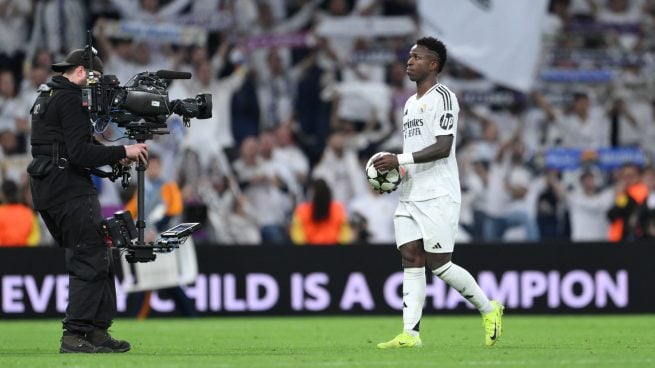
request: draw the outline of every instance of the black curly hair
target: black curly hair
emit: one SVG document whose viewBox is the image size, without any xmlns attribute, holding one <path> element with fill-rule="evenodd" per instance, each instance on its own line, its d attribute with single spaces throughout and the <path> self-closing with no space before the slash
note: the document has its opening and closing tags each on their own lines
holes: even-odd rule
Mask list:
<svg viewBox="0 0 655 368">
<path fill-rule="evenodd" d="M 441 72 L 447 60 L 447 51 L 445 45 L 439 40 L 433 37 L 424 37 L 416 40 L 416 45 L 423 46 L 432 51 L 436 53 L 438 57 L 438 64 L 439 64 L 438 68 L 437 73 Z"/>
<path fill-rule="evenodd" d="M 315 179 L 310 183 L 310 187 L 313 192 L 312 201 L 313 206 L 312 213 L 312 220 L 319 222 L 327 219 L 330 214 L 330 208 L 332 200 L 332 195 L 330 187 L 324 179 Z"/>
</svg>

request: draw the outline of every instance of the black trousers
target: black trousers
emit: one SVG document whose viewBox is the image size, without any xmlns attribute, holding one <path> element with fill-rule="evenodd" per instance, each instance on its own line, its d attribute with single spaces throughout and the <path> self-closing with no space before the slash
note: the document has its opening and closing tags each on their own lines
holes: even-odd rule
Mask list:
<svg viewBox="0 0 655 368">
<path fill-rule="evenodd" d="M 63 321 L 63 328 L 68 331 L 78 333 L 86 333 L 96 329 L 108 329 L 116 314 L 116 296 L 113 259 L 111 250 L 105 243 L 101 229 L 102 215 L 99 201 L 96 195 L 87 195 L 72 199 L 60 205 L 39 212 L 53 237 L 60 245 L 66 248 L 66 266 L 69 276 L 69 299 L 65 317 Z"/>
</svg>

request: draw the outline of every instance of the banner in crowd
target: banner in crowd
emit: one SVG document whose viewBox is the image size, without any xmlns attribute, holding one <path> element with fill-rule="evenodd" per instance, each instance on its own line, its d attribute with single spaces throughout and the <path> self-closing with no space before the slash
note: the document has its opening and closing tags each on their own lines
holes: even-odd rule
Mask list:
<svg viewBox="0 0 655 368">
<path fill-rule="evenodd" d="M 175 23 L 190 26 L 198 27 L 208 31 L 214 32 L 226 30 L 236 25 L 235 24 L 233 15 L 229 12 L 212 10 L 211 12 L 194 13 L 177 15 L 175 19 Z"/>
<path fill-rule="evenodd" d="M 315 41 L 312 38 L 308 32 L 290 32 L 288 33 L 266 33 L 253 36 L 248 38 L 244 46 L 244 51 L 251 52 L 258 49 L 267 48 L 290 48 L 307 47 L 312 46 Z"/>
<path fill-rule="evenodd" d="M 298 247 L 262 246 L 254 247 L 197 246 L 199 273 L 194 284 L 183 288 L 199 315 L 386 314 L 400 314 L 402 307 L 402 272 L 399 254 L 393 245 L 382 246 Z M 489 296 L 502 302 L 512 314 L 529 313 L 618 313 L 655 312 L 651 297 L 655 270 L 650 261 L 655 258 L 655 248 L 650 244 L 511 244 L 481 245 L 463 244 L 458 246 L 454 261 L 468 269 Z M 64 269 L 64 252 L 60 248 L 28 248 L 0 249 L 0 318 L 60 317 L 67 305 L 68 279 Z M 472 313 L 471 305 L 438 278 L 428 273 L 425 314 Z M 175 301 L 162 292 L 153 292 L 150 301 L 153 316 L 179 316 Z M 119 278 L 117 282 L 117 307 L 122 316 L 133 315 L 123 281 Z"/>
<path fill-rule="evenodd" d="M 148 40 L 148 42 L 165 43 L 172 43 L 178 45 L 205 45 L 207 38 L 207 32 L 200 27 L 188 25 L 182 25 L 164 22 L 148 22 L 127 20 L 113 21 L 105 21 L 104 33 L 109 37 L 126 38 L 137 40 Z"/>
<path fill-rule="evenodd" d="M 615 73 L 613 71 L 606 69 L 582 70 L 556 69 L 547 69 L 539 72 L 539 76 L 544 82 L 561 83 L 587 83 L 591 84 L 596 83 L 609 83 L 613 81 L 615 77 Z"/>
<path fill-rule="evenodd" d="M 455 59 L 482 74 L 495 83 L 524 92 L 530 91 L 534 82 L 541 46 L 541 26 L 547 10 L 548 0 L 463 0 L 459 1 L 441 0 L 418 0 L 418 10 L 421 20 L 422 34 L 436 36 L 446 44 L 449 54 Z"/>
<path fill-rule="evenodd" d="M 345 37 L 349 38 L 362 37 L 386 37 L 405 36 L 413 33 L 416 31 L 414 22 L 410 16 L 349 16 L 347 17 L 324 17 L 316 29 L 316 34 L 322 37 Z"/>
<path fill-rule="evenodd" d="M 571 148 L 552 148 L 545 151 L 544 156 L 544 162 L 546 167 L 550 169 L 565 170 L 575 170 L 586 164 L 605 170 L 613 170 L 618 168 L 627 163 L 633 163 L 643 167 L 646 161 L 646 157 L 643 151 L 639 148 L 627 147 L 619 148 L 604 148 L 596 150 L 586 150 Z"/>
</svg>

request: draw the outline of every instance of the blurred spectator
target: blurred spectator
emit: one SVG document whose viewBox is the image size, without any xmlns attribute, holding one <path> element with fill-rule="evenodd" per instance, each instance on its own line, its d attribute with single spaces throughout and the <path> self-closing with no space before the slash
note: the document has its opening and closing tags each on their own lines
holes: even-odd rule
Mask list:
<svg viewBox="0 0 655 368">
<path fill-rule="evenodd" d="M 201 224 L 201 228 L 193 234 L 194 240 L 202 242 L 205 241 L 215 241 L 212 225 L 209 220 L 209 202 L 205 200 L 203 193 L 203 187 L 206 187 L 206 182 L 214 179 L 214 166 L 207 171 L 201 168 L 197 154 L 193 151 L 187 149 L 180 152 L 180 163 L 179 167 L 175 172 L 181 191 L 184 206 L 183 221 L 188 222 L 197 222 Z"/>
<path fill-rule="evenodd" d="M 538 228 L 532 211 L 529 194 L 531 178 L 531 173 L 526 169 L 524 160 L 525 149 L 523 144 L 518 138 L 514 137 L 503 144 L 496 155 L 495 160 L 491 163 L 488 175 L 487 195 L 486 200 L 487 207 L 485 211 L 487 217 L 484 222 L 483 229 L 484 241 L 502 241 L 507 230 L 518 225 L 525 232 L 523 240 L 534 241 L 539 240 Z"/>
<path fill-rule="evenodd" d="M 460 180 L 462 192 L 462 203 L 460 215 L 460 225 L 472 241 L 483 241 L 483 228 L 486 217 L 485 211 L 486 207 L 489 162 L 485 157 L 480 155 L 475 150 L 475 146 L 467 143 L 464 147 L 458 148 L 459 152 L 458 157 L 459 160 L 458 165 L 460 172 Z"/>
<path fill-rule="evenodd" d="M 234 170 L 240 186 L 249 203 L 253 206 L 261 232 L 263 245 L 276 245 L 283 244 L 288 240 L 286 227 L 287 221 L 287 214 L 291 212 L 292 204 L 290 200 L 280 189 L 280 182 L 273 166 L 266 164 L 259 155 L 259 144 L 256 137 L 248 137 L 242 143 L 240 149 L 240 156 L 234 163 Z"/>
<path fill-rule="evenodd" d="M 645 112 L 645 122 L 642 128 L 644 129 L 640 131 L 640 148 L 644 150 L 647 156 L 648 162 L 655 162 L 655 145 L 652 143 L 655 142 L 655 99 L 653 99 L 646 104 L 644 104 Z"/>
<path fill-rule="evenodd" d="M 360 194 L 366 189 L 364 176 L 355 151 L 345 145 L 345 137 L 343 133 L 339 132 L 335 132 L 329 137 L 327 146 L 320 161 L 314 169 L 312 175 L 314 179 L 322 179 L 326 181 L 331 189 L 334 199 L 341 203 L 349 203 L 356 196 Z"/>
<path fill-rule="evenodd" d="M 257 70 L 258 75 L 257 94 L 260 107 L 263 109 L 264 113 L 260 115 L 262 127 L 269 129 L 274 128 L 282 122 L 290 120 L 293 116 L 293 109 L 298 82 L 313 64 L 315 60 L 315 53 L 311 53 L 298 63 L 290 67 L 285 67 L 277 49 L 272 49 L 268 52 L 265 67 Z"/>
<path fill-rule="evenodd" d="M 256 214 L 253 207 L 242 193 L 234 176 L 228 166 L 212 165 L 206 179 L 201 180 L 198 187 L 198 194 L 207 207 L 207 219 L 209 223 L 210 240 L 221 245 L 261 245 L 261 236 Z"/>
<path fill-rule="evenodd" d="M 638 215 L 639 206 L 645 202 L 648 196 L 649 187 L 641 180 L 641 168 L 635 164 L 628 163 L 621 168 L 616 182 L 614 187 L 615 193 L 615 197 L 614 204 L 607 213 L 608 218 L 611 222 L 608 235 L 609 241 L 614 242 L 633 240 L 643 234 L 643 229 L 639 228 Z"/>
<path fill-rule="evenodd" d="M 271 63 L 270 58 L 271 52 L 275 52 L 279 58 L 278 62 L 283 70 L 287 70 L 292 64 L 292 59 L 290 50 L 286 47 L 281 47 L 277 46 L 278 40 L 274 35 L 280 35 L 298 31 L 307 25 L 314 15 L 314 10 L 321 0 L 309 0 L 304 2 L 302 6 L 297 12 L 287 19 L 282 19 L 276 18 L 274 9 L 279 9 L 284 8 L 279 6 L 273 7 L 271 5 L 274 1 L 262 1 L 254 2 L 257 4 L 256 11 L 257 16 L 254 23 L 245 29 L 246 33 L 251 36 L 261 36 L 260 41 L 264 44 L 259 47 L 250 50 L 253 69 L 257 71 L 258 77 L 261 81 L 265 81 L 271 77 L 271 73 L 275 72 L 271 69 L 269 72 L 267 65 Z"/>
<path fill-rule="evenodd" d="M 650 210 L 644 215 L 646 215 L 645 220 L 645 229 L 643 238 L 651 241 L 655 239 L 655 212 L 654 210 Z"/>
<path fill-rule="evenodd" d="M 356 242 L 375 244 L 392 244 L 395 240 L 393 220 L 393 215 L 398 203 L 397 192 L 393 192 L 388 194 L 384 194 L 371 190 L 366 190 L 354 198 L 350 203 L 348 210 L 351 227 L 353 230 Z"/>
<path fill-rule="evenodd" d="M 553 169 L 547 169 L 545 175 L 533 181 L 533 186 L 538 187 L 538 193 L 536 207 L 536 219 L 539 230 L 540 240 L 545 241 L 567 240 L 570 238 L 569 223 L 569 215 L 566 211 L 566 198 L 557 186 L 560 180 L 560 172 Z"/>
<path fill-rule="evenodd" d="M 579 176 L 579 182 L 572 189 L 567 189 L 556 176 L 549 176 L 549 180 L 559 196 L 567 202 L 571 228 L 571 241 L 608 241 L 608 236 L 609 222 L 606 214 L 612 205 L 614 197 L 614 192 L 612 188 L 602 189 L 599 174 L 593 171 L 583 171 Z"/>
<path fill-rule="evenodd" d="M 370 15 L 384 15 L 388 16 L 409 15 L 415 15 L 416 11 L 416 0 L 388 0 L 384 1 L 376 0 L 355 0 L 354 10 L 357 14 L 365 16 Z"/>
<path fill-rule="evenodd" d="M 383 141 L 380 145 L 380 149 L 384 151 L 397 152 L 401 152 L 403 144 L 402 125 L 402 118 L 404 114 L 404 105 L 408 98 L 415 93 L 414 89 L 411 85 L 406 75 L 406 62 L 397 61 L 391 64 L 388 68 L 388 81 L 391 91 L 391 103 L 389 117 L 390 126 L 389 131 Z"/>
<path fill-rule="evenodd" d="M 640 1 L 620 0 L 607 0 L 603 6 L 598 8 L 596 19 L 600 24 L 617 27 L 624 26 L 631 26 L 638 30 L 642 14 L 640 7 Z M 639 40 L 639 35 L 635 32 L 618 32 L 615 30 L 610 30 L 609 34 L 610 44 L 627 50 L 632 50 L 636 48 Z"/>
<path fill-rule="evenodd" d="M 232 244 L 237 245 L 262 245 L 262 235 L 257 223 L 257 217 L 252 207 L 245 196 L 240 195 L 233 198 L 230 208 L 231 212 L 227 217 L 227 226 L 232 236 Z"/>
<path fill-rule="evenodd" d="M 172 0 L 162 7 L 160 0 L 111 0 L 111 2 L 118 11 L 121 17 L 128 20 L 151 21 L 171 20 L 174 16 L 178 14 L 189 4 L 190 0 Z"/>
<path fill-rule="evenodd" d="M 257 1 L 257 18 L 255 24 L 248 30 L 251 34 L 280 33 L 292 32 L 300 29 L 308 23 L 314 15 L 314 11 L 318 5 L 323 0 L 312 0 L 302 1 L 302 7 L 292 16 L 285 19 L 286 8 L 284 2 L 273 0 L 265 0 L 261 1 Z"/>
<path fill-rule="evenodd" d="M 261 233 L 257 221 L 256 213 L 246 197 L 228 188 L 227 180 L 215 179 L 211 183 L 212 187 L 205 187 L 206 184 L 202 184 L 200 193 L 208 207 L 208 214 L 214 236 L 214 242 L 223 245 L 260 245 L 262 241 Z"/>
<path fill-rule="evenodd" d="M 564 147 L 573 147 L 585 149 L 596 149 L 610 146 L 609 137 L 610 131 L 608 121 L 605 117 L 600 106 L 592 105 L 590 98 L 586 93 L 578 92 L 573 94 L 570 109 L 567 113 L 563 114 L 557 110 L 538 94 L 533 95 L 537 103 L 544 111 L 548 119 L 556 125 L 554 127 L 557 132 L 554 139 L 555 143 Z"/>
<path fill-rule="evenodd" d="M 27 149 L 27 141 L 29 133 L 29 124 L 27 118 L 28 111 L 24 110 L 22 101 L 17 96 L 17 90 L 14 75 L 8 70 L 0 70 L 0 134 L 2 134 L 1 144 L 5 155 L 9 155 L 19 153 L 25 153 Z"/>
<path fill-rule="evenodd" d="M 341 68 L 343 82 L 350 82 L 365 81 L 382 83 L 385 82 L 385 69 L 383 65 L 367 60 L 366 56 L 374 55 L 375 51 L 372 38 L 365 37 L 360 37 L 355 40 L 352 50 L 352 53 L 360 56 L 362 60 L 358 60 L 355 58 L 349 62 L 344 63 Z"/>
<path fill-rule="evenodd" d="M 0 69 L 10 69 L 15 77 L 19 77 L 22 65 L 22 60 L 25 55 L 25 46 L 27 38 L 28 17 L 32 9 L 32 2 L 21 0 L 4 0 L 0 2 Z"/>
<path fill-rule="evenodd" d="M 194 67 L 194 74 L 195 78 L 185 83 L 180 84 L 181 88 L 175 92 L 181 95 L 176 98 L 185 98 L 193 96 L 199 93 L 212 93 L 212 117 L 208 119 L 197 121 L 191 129 L 185 129 L 185 136 L 181 147 L 190 149 L 197 153 L 203 168 L 207 168 L 212 160 L 216 159 L 220 151 L 235 145 L 234 137 L 232 131 L 232 121 L 231 104 L 234 93 L 243 85 L 247 72 L 247 68 L 243 66 L 237 66 L 231 74 L 219 80 L 212 72 L 211 63 L 207 60 L 199 60 Z"/>
<path fill-rule="evenodd" d="M 639 142 L 639 130 L 640 123 L 635 115 L 628 106 L 626 102 L 623 98 L 617 98 L 612 103 L 612 105 L 608 112 L 608 117 L 610 124 L 610 143 L 611 147 L 628 146 L 638 146 Z"/>
<path fill-rule="evenodd" d="M 33 67 L 39 67 L 43 68 L 51 75 L 51 67 L 54 62 L 54 55 L 51 51 L 44 49 L 38 49 L 32 57 L 31 63 Z"/>
<path fill-rule="evenodd" d="M 32 64 L 29 69 L 27 77 L 22 82 L 17 97 L 21 102 L 21 106 L 20 108 L 21 112 L 29 112 L 38 95 L 38 88 L 42 85 L 46 83 L 50 75 L 50 69 L 37 64 Z"/>
<path fill-rule="evenodd" d="M 495 159 L 496 153 L 500 147 L 500 143 L 499 130 L 497 124 L 489 119 L 484 118 L 481 120 L 482 126 L 483 124 L 481 137 L 473 142 L 471 147 L 472 153 L 477 160 L 489 163 Z"/>
<path fill-rule="evenodd" d="M 332 88 L 331 98 L 332 108 L 331 124 L 333 129 L 342 132 L 346 138 L 349 146 L 368 155 L 375 153 L 372 149 L 388 137 L 393 129 L 390 121 L 391 97 L 391 90 L 385 85 L 379 82 L 357 81 L 351 81 L 337 84 L 327 88 L 324 94 L 329 95 Z"/>
<path fill-rule="evenodd" d="M 309 163 L 308 159 L 303 152 L 298 146 L 294 140 L 292 128 L 293 123 L 291 121 L 281 123 L 275 130 L 274 132 L 277 145 L 273 151 L 273 156 L 276 161 L 283 162 L 288 166 L 295 178 L 297 183 L 302 187 L 306 187 L 305 186 L 309 172 Z"/>
<path fill-rule="evenodd" d="M 96 46 L 103 57 L 103 63 L 105 74 L 111 74 L 116 75 L 121 85 L 124 85 L 136 74 L 143 71 L 142 68 L 133 61 L 133 55 L 135 52 L 133 39 L 129 38 L 121 38 L 109 39 L 105 33 L 105 19 L 99 18 L 96 22 L 94 32 L 97 42 Z"/>
<path fill-rule="evenodd" d="M 272 171 L 273 171 L 280 182 L 282 191 L 289 193 L 293 199 L 294 205 L 300 202 L 302 194 L 302 188 L 300 183 L 296 178 L 291 169 L 288 162 L 275 155 L 274 152 L 277 147 L 276 136 L 272 131 L 263 131 L 259 137 L 259 153 L 262 160 L 265 165 L 270 166 Z"/>
<path fill-rule="evenodd" d="M 83 47 L 87 42 L 87 36 L 86 29 L 88 17 L 88 11 L 85 3 L 79 0 L 43 0 L 35 2 L 34 17 L 32 24 L 31 36 L 28 55 L 34 55 L 36 51 L 44 49 L 56 54 L 65 55 L 72 49 Z"/>
<path fill-rule="evenodd" d="M 34 246 L 39 244 L 40 238 L 40 229 L 38 220 L 36 215 L 31 208 L 20 202 L 19 195 L 19 188 L 17 184 L 9 179 L 2 182 L 0 202 L 0 247 L 5 246 Z"/>
<path fill-rule="evenodd" d="M 543 27 L 543 35 L 547 38 L 546 42 L 550 44 L 550 40 L 559 34 L 570 23 L 571 17 L 569 12 L 570 0 L 551 0 L 549 4 L 547 17 L 545 19 Z"/>
<path fill-rule="evenodd" d="M 243 84 L 239 90 L 235 91 L 232 100 L 231 110 L 232 112 L 232 121 L 231 128 L 234 136 L 235 146 L 239 146 L 246 137 L 259 134 L 260 128 L 260 116 L 263 112 L 261 107 L 259 106 L 256 85 L 255 75 L 251 72 L 246 75 Z"/>
<path fill-rule="evenodd" d="M 638 212 L 639 220 L 639 225 L 643 231 L 643 234 L 637 234 L 640 238 L 655 239 L 655 167 L 651 166 L 645 168 L 642 175 L 644 184 L 648 187 L 648 196 L 644 202 L 639 208 Z"/>
<path fill-rule="evenodd" d="M 326 181 L 321 179 L 318 179 L 311 182 L 308 192 L 309 201 L 298 205 L 294 211 L 290 234 L 293 242 L 297 245 L 326 245 L 347 244 L 352 241 L 352 233 L 348 223 L 346 212 L 344 206 L 339 202 L 332 199 L 331 191 Z"/>
</svg>

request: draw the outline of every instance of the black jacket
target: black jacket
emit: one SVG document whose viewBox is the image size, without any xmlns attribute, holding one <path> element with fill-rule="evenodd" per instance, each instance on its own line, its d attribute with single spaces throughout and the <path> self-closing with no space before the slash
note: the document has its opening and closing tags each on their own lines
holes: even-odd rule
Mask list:
<svg viewBox="0 0 655 368">
<path fill-rule="evenodd" d="M 97 193 L 91 179 L 89 172 L 84 168 L 93 168 L 114 163 L 127 156 L 123 146 L 105 146 L 100 144 L 93 139 L 93 130 L 87 110 L 82 105 L 82 89 L 62 76 L 56 76 L 47 84 L 53 91 L 44 111 L 33 111 L 32 118 L 32 133 L 31 140 L 33 157 L 52 157 L 50 147 L 58 143 L 60 148 L 60 157 L 66 158 L 69 164 L 67 168 L 63 169 L 52 167 L 45 176 L 39 178 L 31 177 L 33 202 L 35 210 L 42 210 L 62 203 L 71 198 Z"/>
</svg>

